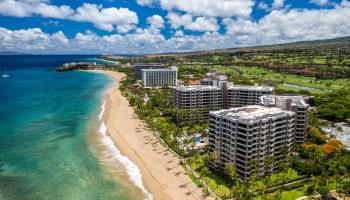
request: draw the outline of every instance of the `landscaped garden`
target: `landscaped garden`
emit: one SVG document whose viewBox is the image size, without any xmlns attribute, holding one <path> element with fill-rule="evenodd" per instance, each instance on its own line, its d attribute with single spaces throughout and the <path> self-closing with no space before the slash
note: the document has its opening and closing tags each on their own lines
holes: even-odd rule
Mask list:
<svg viewBox="0 0 350 200">
<path fill-rule="evenodd" d="M 206 128 L 206 124 L 199 124 L 183 125 L 177 124 L 174 115 L 174 109 L 171 102 L 171 92 L 169 88 L 149 90 L 143 89 L 137 86 L 130 69 L 117 69 L 127 74 L 127 78 L 121 82 L 120 88 L 123 95 L 127 97 L 139 118 L 143 120 L 149 129 L 159 136 L 174 151 L 183 157 L 187 157 L 188 164 L 195 173 L 188 169 L 187 172 L 192 180 L 199 186 L 203 186 L 203 193 L 207 195 L 211 191 L 221 198 L 226 198 L 233 196 L 237 199 L 292 199 L 306 195 L 311 196 L 318 193 L 322 195 L 328 194 L 331 189 L 335 189 L 344 194 L 349 194 L 350 192 L 347 187 L 350 183 L 349 173 L 350 169 L 350 153 L 342 148 L 340 144 L 319 131 L 319 117 L 326 118 L 331 116 L 325 115 L 322 110 L 330 108 L 335 110 L 339 113 L 347 113 L 350 108 L 347 99 L 350 94 L 349 90 L 341 90 L 316 96 L 312 104 L 316 108 L 309 116 L 309 129 L 308 131 L 309 139 L 308 143 L 301 145 L 295 147 L 293 156 L 291 156 L 288 163 L 280 163 L 285 165 L 281 168 L 281 172 L 265 177 L 252 176 L 248 181 L 241 180 L 234 174 L 235 168 L 231 166 L 229 170 L 221 170 L 227 174 L 231 174 L 229 178 L 223 173 L 218 173 L 211 170 L 207 160 L 213 159 L 207 151 L 196 151 L 193 149 L 189 152 L 191 140 L 179 140 L 179 138 L 190 136 L 202 131 Z M 208 70 L 205 66 L 197 67 L 190 66 L 183 69 L 181 73 L 191 73 L 201 78 Z M 241 81 L 256 81 L 257 79 L 253 77 L 253 72 L 261 73 L 258 68 L 254 71 L 242 76 L 248 76 Z M 227 72 L 238 74 L 237 70 L 224 68 L 220 65 L 213 68 Z M 338 115 L 338 119 L 343 120 L 348 115 Z M 210 189 L 207 189 L 202 182 L 207 183 Z M 294 76 L 288 80 L 297 80 Z M 335 102 L 341 106 L 334 107 Z M 144 96 L 149 96 L 146 102 Z M 269 76 L 273 76 L 271 71 Z M 202 178 L 199 181 L 197 177 Z"/>
</svg>

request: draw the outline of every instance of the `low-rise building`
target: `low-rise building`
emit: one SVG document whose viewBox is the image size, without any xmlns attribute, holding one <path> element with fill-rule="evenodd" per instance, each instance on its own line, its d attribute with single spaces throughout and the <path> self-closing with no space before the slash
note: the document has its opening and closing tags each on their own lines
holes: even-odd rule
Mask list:
<svg viewBox="0 0 350 200">
<path fill-rule="evenodd" d="M 268 95 L 266 96 L 262 96 L 261 99 L 261 105 L 268 107 L 277 107 L 286 110 L 292 111 L 296 113 L 296 122 L 294 139 L 296 143 L 300 144 L 305 142 L 307 138 L 307 134 L 306 134 L 308 123 L 308 111 L 309 105 L 304 101 L 306 100 L 304 96 L 288 96 L 272 95 Z"/>
<path fill-rule="evenodd" d="M 142 69 L 162 69 L 167 67 L 163 64 L 159 63 L 137 63 L 133 65 L 133 67 L 136 79 L 139 79 L 140 80 L 142 76 Z"/>
<path fill-rule="evenodd" d="M 275 107 L 266 107 L 256 105 L 210 112 L 209 127 L 209 148 L 211 152 L 215 152 L 220 159 L 214 164 L 213 168 L 222 171 L 227 163 L 231 163 L 235 165 L 238 175 L 246 180 L 253 173 L 264 175 L 268 174 L 278 168 L 278 164 L 290 153 L 291 147 L 293 140 L 295 121 L 295 112 L 285 110 Z"/>
<path fill-rule="evenodd" d="M 153 68 L 147 69 L 143 69 L 141 70 L 142 76 L 142 83 L 143 87 L 155 87 L 172 86 L 176 86 L 177 82 L 177 79 L 178 71 L 177 67 L 169 67 L 171 68 L 157 69 L 151 69 Z"/>
</svg>

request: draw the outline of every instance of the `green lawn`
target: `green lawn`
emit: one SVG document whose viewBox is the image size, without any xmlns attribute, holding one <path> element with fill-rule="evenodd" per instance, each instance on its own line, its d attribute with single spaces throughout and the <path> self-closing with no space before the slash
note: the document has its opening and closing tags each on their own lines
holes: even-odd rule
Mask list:
<svg viewBox="0 0 350 200">
<path fill-rule="evenodd" d="M 283 191 L 282 194 L 282 200 L 293 200 L 297 198 L 301 197 L 305 195 L 306 188 L 305 186 L 303 187 L 288 191 Z"/>
<path fill-rule="evenodd" d="M 281 89 L 289 91 L 293 91 L 297 93 L 298 92 L 301 90 L 294 87 L 290 87 L 282 85 L 278 85 L 277 89 Z M 323 94 L 328 92 L 325 91 L 321 91 L 313 90 L 308 91 L 312 94 Z"/>
<path fill-rule="evenodd" d="M 256 67 L 238 67 L 241 69 L 247 72 L 245 76 L 250 77 L 261 78 L 266 80 L 270 80 L 274 81 L 278 83 L 288 83 L 298 85 L 325 90 L 338 90 L 342 88 L 343 87 L 350 87 L 350 79 L 346 79 L 326 80 L 317 80 L 313 77 L 306 77 L 288 74 L 283 74 L 274 72 L 274 71 Z"/>
<path fill-rule="evenodd" d="M 300 178 L 300 177 L 297 171 L 293 169 L 289 168 L 287 174 L 287 175 L 289 179 L 290 180 L 294 180 Z M 272 183 L 276 183 L 278 179 L 278 177 L 282 176 L 282 173 L 275 173 L 277 174 L 272 174 L 270 177 L 270 179 Z"/>
<path fill-rule="evenodd" d="M 220 177 L 210 172 L 207 176 L 202 176 L 202 179 L 207 182 L 210 188 L 214 191 L 217 196 L 222 197 L 229 196 L 230 192 L 229 188 L 226 182 Z M 196 171 L 198 175 L 200 175 L 199 168 L 201 164 L 202 160 L 199 160 L 197 166 L 194 161 L 190 163 L 192 169 L 193 169 Z"/>
</svg>

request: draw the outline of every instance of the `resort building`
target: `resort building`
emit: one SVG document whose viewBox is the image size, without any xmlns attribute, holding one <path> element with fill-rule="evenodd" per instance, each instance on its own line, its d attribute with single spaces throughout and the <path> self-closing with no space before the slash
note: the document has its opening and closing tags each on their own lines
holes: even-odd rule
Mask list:
<svg viewBox="0 0 350 200">
<path fill-rule="evenodd" d="M 209 111 L 221 110 L 222 104 L 221 88 L 213 86 L 207 86 L 198 85 L 194 86 L 181 86 L 173 87 L 173 103 L 176 110 L 176 116 L 178 121 L 188 123 L 207 120 L 209 116 Z"/>
<path fill-rule="evenodd" d="M 206 78 L 202 79 L 201 81 L 201 85 L 217 86 L 221 87 L 223 83 L 227 83 L 228 79 L 228 78 L 225 74 L 225 73 L 217 71 L 213 71 L 206 74 Z"/>
<path fill-rule="evenodd" d="M 273 94 L 274 92 L 274 87 L 256 86 L 241 86 L 237 85 L 233 86 L 228 86 L 226 80 L 222 80 L 217 82 L 213 85 L 191 86 L 181 86 L 173 88 L 173 97 L 174 105 L 177 110 L 192 109 L 194 107 L 180 107 L 178 102 L 187 102 L 187 104 L 193 106 L 197 106 L 198 103 L 195 101 L 202 101 L 198 96 L 194 99 L 190 99 L 189 96 L 193 96 L 195 91 L 196 95 L 206 92 L 210 88 L 216 91 L 220 91 L 220 96 L 215 97 L 216 101 L 210 101 L 211 105 L 206 107 L 205 112 L 203 112 L 204 118 L 195 118 L 189 121 L 188 118 L 184 119 L 180 117 L 176 118 L 180 121 L 184 122 L 195 122 L 197 119 L 201 121 L 204 119 L 208 120 L 209 112 L 221 109 L 225 109 L 235 107 L 240 107 L 250 105 L 260 105 L 260 97 L 264 95 Z M 178 90 L 185 91 L 192 94 L 191 95 L 182 93 L 180 96 Z M 191 105 L 190 101 L 194 101 Z M 214 109 L 210 108 L 216 108 Z"/>
<path fill-rule="evenodd" d="M 155 87 L 172 86 L 176 86 L 177 82 L 177 79 L 178 71 L 177 67 L 169 67 L 171 68 L 157 69 L 152 69 L 154 68 L 146 69 L 142 69 L 141 71 L 142 83 L 143 87 Z"/>
<path fill-rule="evenodd" d="M 276 107 L 280 108 L 284 110 L 292 111 L 296 113 L 296 122 L 294 139 L 296 143 L 300 144 L 305 142 L 307 138 L 307 134 L 306 134 L 308 123 L 308 110 L 309 106 L 306 102 L 307 98 L 306 100 L 304 96 L 282 96 L 272 95 L 268 95 L 266 96 L 262 96 L 261 99 L 261 105 L 268 107 Z"/>
<path fill-rule="evenodd" d="M 138 64 L 134 64 L 133 67 L 136 79 L 139 79 L 140 81 L 142 74 L 142 69 L 162 69 L 167 67 L 163 64 L 159 63 L 136 63 Z"/>
<path fill-rule="evenodd" d="M 273 87 L 263 86 L 248 86 L 236 85 L 232 85 L 227 88 L 227 104 L 228 108 L 245 106 L 250 105 L 260 105 L 260 97 L 264 95 L 270 95 L 274 94 L 274 89 Z"/>
<path fill-rule="evenodd" d="M 222 171 L 227 163 L 231 163 L 235 165 L 238 175 L 242 178 L 247 179 L 253 173 L 257 173 L 261 175 L 269 174 L 278 168 L 278 165 L 290 152 L 293 141 L 295 121 L 295 114 L 294 112 L 275 107 L 266 107 L 256 105 L 210 112 L 209 125 L 209 135 L 208 140 L 210 152 L 214 152 L 218 155 L 219 160 L 213 164 L 213 168 Z"/>
</svg>

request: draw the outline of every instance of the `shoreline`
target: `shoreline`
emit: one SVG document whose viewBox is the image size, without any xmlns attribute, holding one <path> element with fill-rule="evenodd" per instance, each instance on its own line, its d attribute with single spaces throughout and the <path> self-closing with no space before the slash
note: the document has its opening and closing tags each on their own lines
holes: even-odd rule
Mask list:
<svg viewBox="0 0 350 200">
<path fill-rule="evenodd" d="M 147 191 L 152 194 L 154 200 L 182 199 L 191 200 L 203 199 L 202 190 L 195 185 L 186 173 L 185 169 L 180 164 L 180 159 L 169 151 L 157 141 L 155 136 L 146 129 L 143 124 L 134 113 L 133 109 L 126 98 L 122 96 L 119 87 L 119 82 L 125 75 L 119 72 L 100 70 L 88 70 L 86 72 L 101 73 L 111 77 L 115 80 L 114 84 L 106 89 L 103 95 L 103 101 L 105 105 L 105 110 L 102 117 L 106 127 L 106 134 L 111 140 L 122 155 L 129 159 L 141 173 L 141 183 L 134 184 L 147 195 Z M 130 180 L 134 182 L 130 176 L 138 172 L 134 170 L 132 174 L 128 173 Z M 145 190 L 140 188 L 140 184 L 145 186 Z"/>
<path fill-rule="evenodd" d="M 96 60 L 108 63 L 116 64 L 120 64 L 120 62 L 116 61 L 112 61 L 99 58 L 93 58 Z"/>
</svg>

